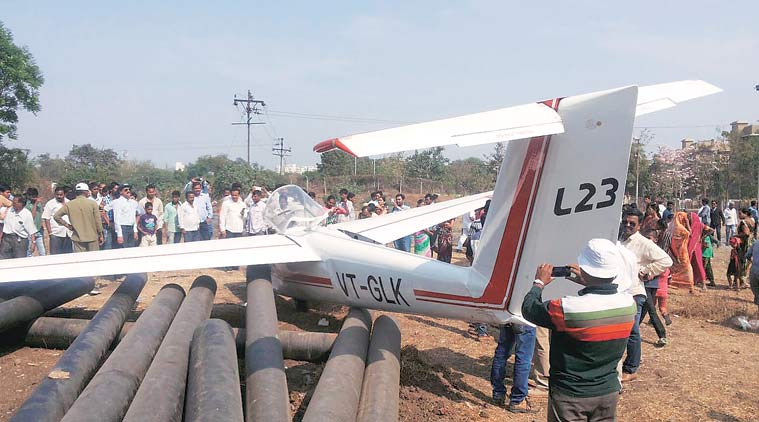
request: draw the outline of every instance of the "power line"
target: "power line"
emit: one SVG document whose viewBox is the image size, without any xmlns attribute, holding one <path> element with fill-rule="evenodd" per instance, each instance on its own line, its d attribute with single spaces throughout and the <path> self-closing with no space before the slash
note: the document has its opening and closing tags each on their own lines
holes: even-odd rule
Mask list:
<svg viewBox="0 0 759 422">
<path fill-rule="evenodd" d="M 390 120 L 384 119 L 349 116 L 347 116 L 320 114 L 295 112 L 276 110 L 267 110 L 267 112 L 280 117 L 300 118 L 307 119 L 341 121 L 363 123 L 379 123 L 402 124 L 413 124 L 419 122 Z"/>
</svg>

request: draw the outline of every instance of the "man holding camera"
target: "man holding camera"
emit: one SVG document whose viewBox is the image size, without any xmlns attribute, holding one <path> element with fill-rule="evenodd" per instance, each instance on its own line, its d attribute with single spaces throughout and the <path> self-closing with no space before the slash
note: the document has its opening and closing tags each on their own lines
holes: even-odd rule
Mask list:
<svg viewBox="0 0 759 422">
<path fill-rule="evenodd" d="M 613 283 L 625 270 L 619 247 L 607 239 L 591 239 L 578 256 L 578 264 L 569 265 L 572 274 L 568 279 L 585 286 L 576 296 L 567 296 L 546 302 L 542 300 L 542 289 L 552 282 L 553 265 L 543 264 L 538 267 L 533 286 L 524 299 L 521 312 L 528 321 L 551 330 L 550 368 L 550 385 L 548 411 L 548 421 L 580 420 L 595 421 L 615 420 L 616 408 L 621 386 L 617 376 L 617 365 L 623 355 L 636 313 L 636 305 L 631 295 L 617 290 L 617 285 Z"/>
</svg>

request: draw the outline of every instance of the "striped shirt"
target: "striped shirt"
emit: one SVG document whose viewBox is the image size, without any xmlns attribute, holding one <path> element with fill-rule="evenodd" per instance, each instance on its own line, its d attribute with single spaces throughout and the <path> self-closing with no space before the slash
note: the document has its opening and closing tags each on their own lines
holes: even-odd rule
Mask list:
<svg viewBox="0 0 759 422">
<path fill-rule="evenodd" d="M 550 388 L 574 397 L 596 397 L 619 391 L 621 387 L 617 378 L 616 367 L 624 352 L 637 310 L 633 296 L 627 293 L 618 293 L 616 284 L 608 284 L 599 286 L 590 286 L 581 290 L 578 296 L 569 296 L 547 302 L 541 301 L 542 289 L 536 286 L 526 295 L 522 307 L 523 316 L 529 321 L 537 325 L 551 329 L 550 372 Z"/>
</svg>

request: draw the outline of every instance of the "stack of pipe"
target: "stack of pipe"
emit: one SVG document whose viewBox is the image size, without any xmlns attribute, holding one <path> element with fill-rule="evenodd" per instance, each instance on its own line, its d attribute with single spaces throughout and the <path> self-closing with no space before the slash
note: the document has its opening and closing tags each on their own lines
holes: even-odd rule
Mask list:
<svg viewBox="0 0 759 422">
<path fill-rule="evenodd" d="M 48 421 L 60 421 L 95 372 L 99 364 L 120 331 L 147 279 L 145 274 L 129 275 L 94 317 L 87 327 L 64 353 L 50 373 L 26 400 L 11 420 L 16 422 L 23 421 L 43 422 Z"/>
<path fill-rule="evenodd" d="M 236 330 L 223 320 L 210 319 L 217 284 L 211 277 L 201 276 L 195 280 L 186 298 L 181 287 L 171 284 L 164 287 L 137 321 L 122 329 L 126 316 L 145 282 L 145 276 L 129 276 L 91 321 L 56 318 L 40 318 L 28 327 L 26 344 L 64 347 L 70 344 L 53 372 L 27 400 L 11 421 L 128 421 L 160 420 L 164 421 L 243 420 L 243 402 L 239 387 L 238 356 L 245 359 L 245 420 L 288 421 L 292 419 L 283 358 L 317 361 L 329 356 L 302 421 L 395 421 L 398 417 L 400 374 L 400 330 L 395 320 L 385 315 L 378 317 L 373 326 L 371 314 L 365 309 L 351 308 L 338 334 L 279 331 L 269 266 L 249 266 L 246 274 L 247 288 L 246 329 Z M 111 344 L 118 344 L 109 358 L 82 392 Z"/>
<path fill-rule="evenodd" d="M 213 278 L 206 276 L 199 276 L 193 283 L 185 299 L 180 307 L 127 411 L 123 420 L 130 422 L 158 421 L 169 422 L 182 420 L 191 340 L 195 329 L 210 317 L 214 297 L 216 292 L 216 283 Z"/>
<path fill-rule="evenodd" d="M 137 320 L 132 328 L 115 349 L 62 419 L 63 422 L 87 421 L 98 422 L 121 421 L 133 398 L 184 297 L 186 292 L 177 284 L 168 284 L 161 289 L 150 305 Z"/>
</svg>

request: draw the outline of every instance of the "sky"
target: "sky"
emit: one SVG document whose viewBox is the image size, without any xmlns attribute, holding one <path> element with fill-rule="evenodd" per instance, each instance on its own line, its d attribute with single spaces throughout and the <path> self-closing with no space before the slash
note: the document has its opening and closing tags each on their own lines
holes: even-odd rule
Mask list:
<svg viewBox="0 0 759 422">
<path fill-rule="evenodd" d="M 232 124 L 243 120 L 243 112 L 232 104 L 234 96 L 244 97 L 248 89 L 267 105 L 255 120 L 266 124 L 252 126 L 251 160 L 273 169 L 279 159 L 271 154 L 274 140 L 280 136 L 293 151 L 287 162 L 312 166 L 320 160 L 311 148 L 319 141 L 345 135 L 455 116 L 633 84 L 644 85 L 687 79 L 702 79 L 723 88 L 725 92 L 637 119 L 636 133 L 647 127 L 654 136 L 648 148 L 677 147 L 682 138 L 711 139 L 737 119 L 755 123 L 759 116 L 759 54 L 759 28 L 747 19 L 755 10 L 755 1 L 734 1 L 723 7 L 707 1 L 569 2 L 479 1 L 299 1 L 277 2 L 231 1 L 133 1 L 127 2 L 2 0 L 0 20 L 14 35 L 15 43 L 29 47 L 46 79 L 40 93 L 42 111 L 36 115 L 21 113 L 17 140 L 7 145 L 62 157 L 77 143 L 114 149 L 128 159 L 150 160 L 158 166 L 174 168 L 174 162 L 191 162 L 203 155 L 227 154 L 231 158 L 246 157 L 246 127 Z M 452 160 L 491 152 L 491 147 L 447 148 L 446 153 Z"/>
</svg>

